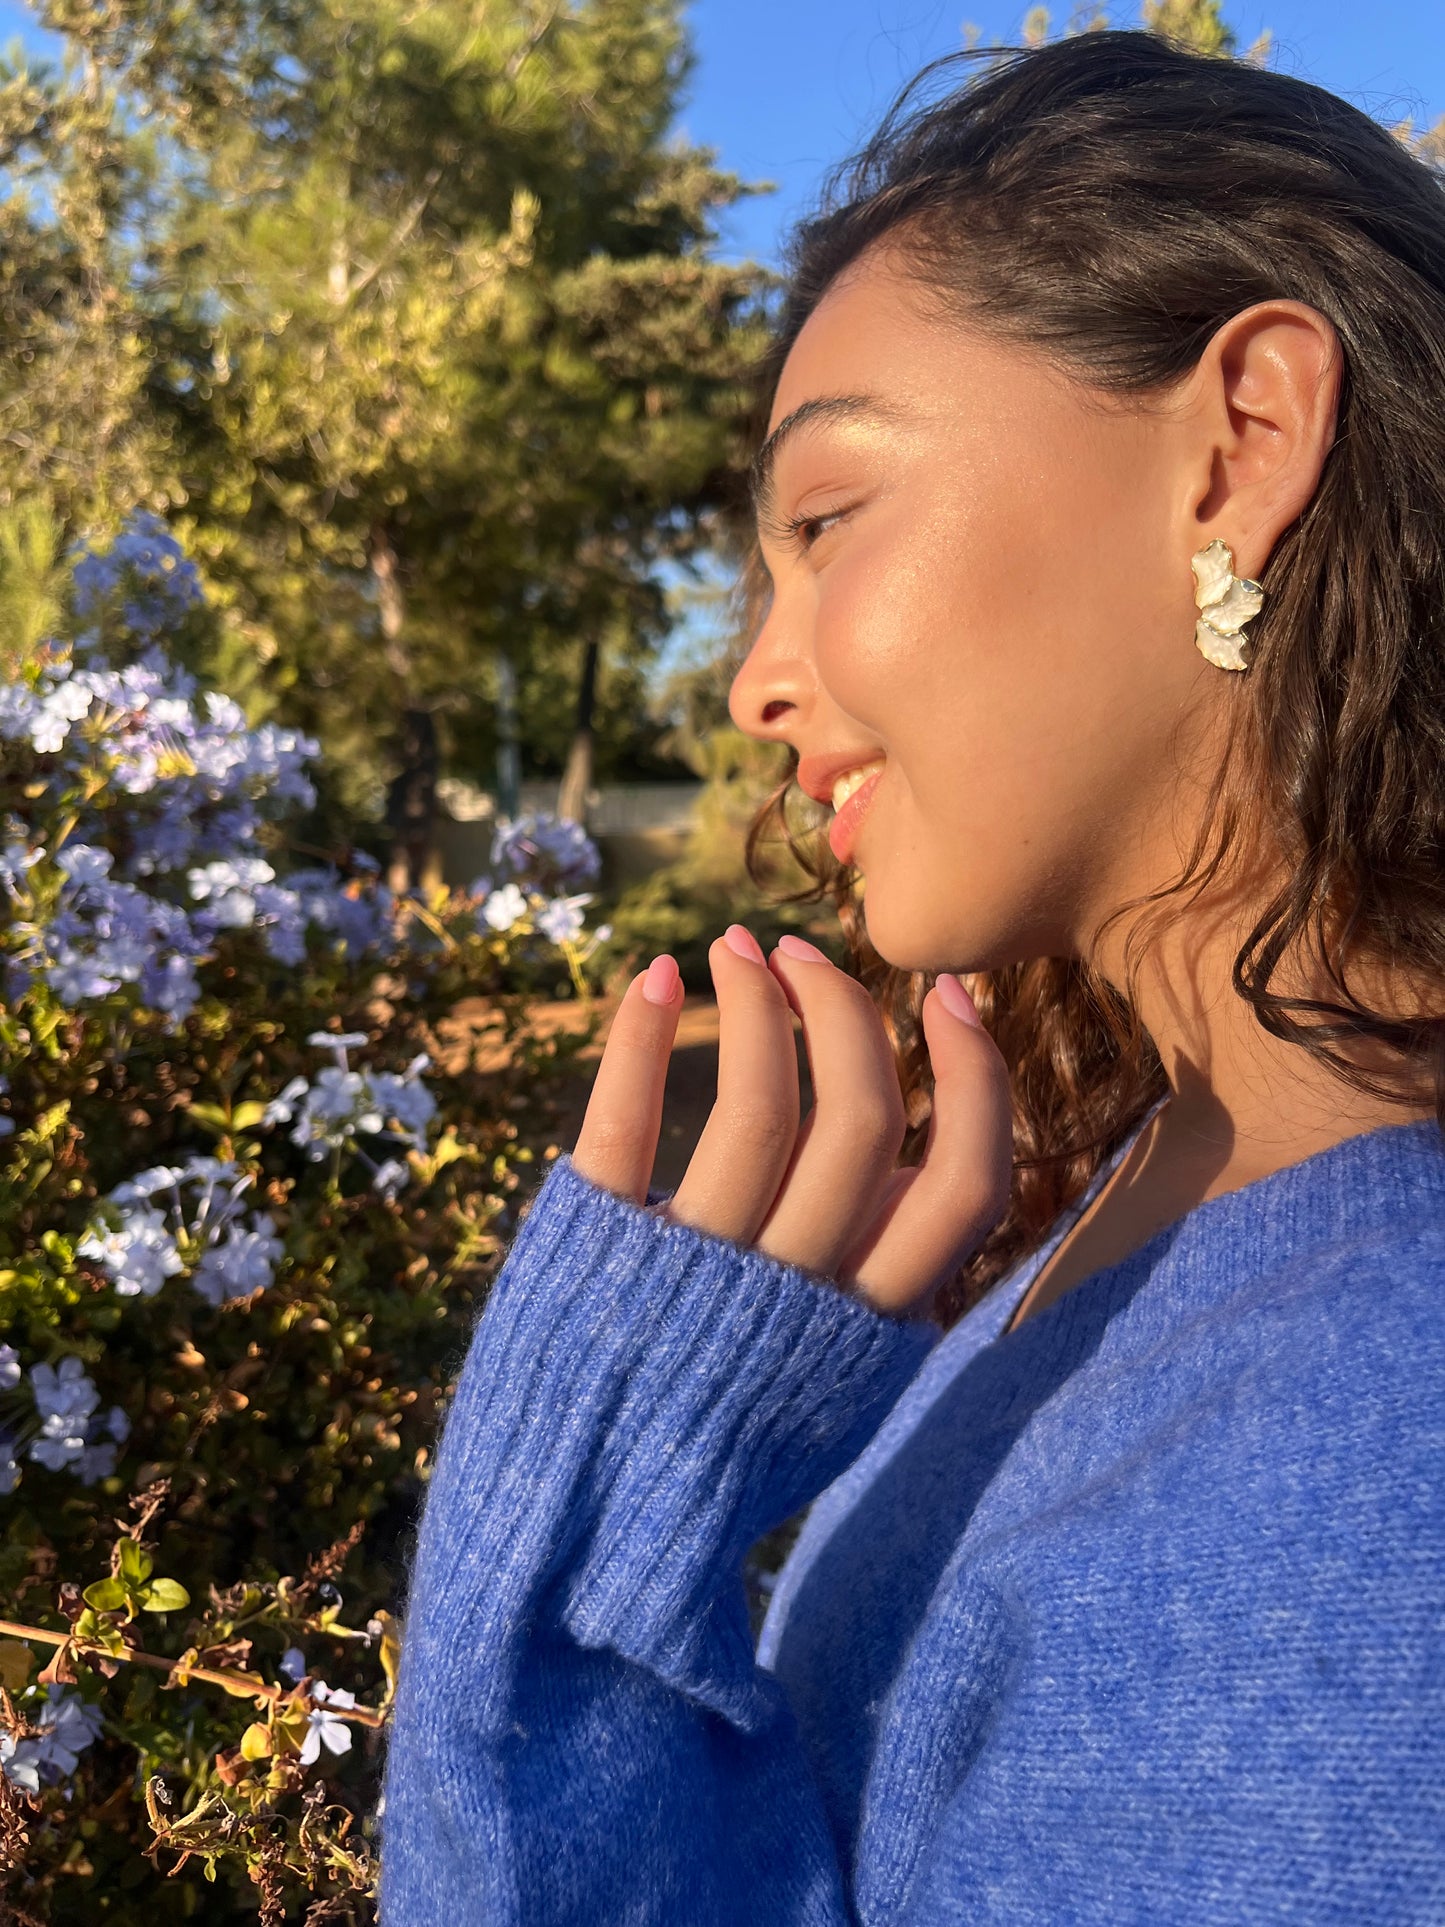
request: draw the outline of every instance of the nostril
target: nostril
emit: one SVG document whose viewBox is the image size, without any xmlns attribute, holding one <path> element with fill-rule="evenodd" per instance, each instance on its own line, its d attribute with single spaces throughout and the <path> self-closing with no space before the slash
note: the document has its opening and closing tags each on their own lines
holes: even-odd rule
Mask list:
<svg viewBox="0 0 1445 1927">
<path fill-rule="evenodd" d="M 770 723 L 776 720 L 779 715 L 792 708 L 792 704 L 782 699 L 775 699 L 765 705 L 762 715 L 763 722 Z"/>
</svg>

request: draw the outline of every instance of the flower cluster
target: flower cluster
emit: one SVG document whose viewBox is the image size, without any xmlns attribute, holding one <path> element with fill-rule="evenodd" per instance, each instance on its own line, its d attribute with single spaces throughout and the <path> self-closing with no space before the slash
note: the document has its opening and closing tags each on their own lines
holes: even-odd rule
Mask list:
<svg viewBox="0 0 1445 1927">
<path fill-rule="evenodd" d="M 512 880 L 498 885 L 490 874 L 474 880 L 470 894 L 477 900 L 476 927 L 484 934 L 508 935 L 527 923 L 557 947 L 583 961 L 612 935 L 609 924 L 597 927 L 584 950 L 577 945 L 585 927 L 584 908 L 594 900 L 592 892 L 567 893 L 568 884 L 593 880 L 600 874 L 600 855 L 578 822 L 528 810 L 514 822 L 503 818 L 492 839 L 491 862 L 513 872 Z"/>
<path fill-rule="evenodd" d="M 34 1414 L 40 1424 L 29 1441 L 28 1458 L 54 1471 L 72 1470 L 87 1487 L 114 1472 L 117 1445 L 125 1443 L 131 1425 L 124 1410 L 115 1404 L 103 1418 L 98 1412 L 99 1394 L 78 1355 L 63 1356 L 57 1367 L 44 1362 L 31 1367 L 29 1375 Z M 0 1436 L 0 1493 L 9 1494 L 19 1481 L 20 1467 L 15 1448 L 20 1441 L 8 1433 Z M 17 1353 L 10 1345 L 0 1345 L 0 1392 L 15 1392 L 21 1383 L 22 1369 Z"/>
<path fill-rule="evenodd" d="M 179 627 L 188 612 L 204 600 L 196 571 L 166 524 L 154 514 L 138 511 L 104 553 L 82 548 L 72 572 L 77 616 L 94 633 L 113 609 L 129 634 L 139 640 L 152 640 Z"/>
<path fill-rule="evenodd" d="M 264 1213 L 246 1213 L 240 1199 L 254 1180 L 233 1162 L 197 1155 L 180 1167 L 156 1166 L 112 1189 L 107 1200 L 116 1216 L 115 1224 L 92 1226 L 77 1246 L 78 1254 L 101 1262 L 121 1296 L 154 1296 L 168 1277 L 190 1270 L 193 1288 L 214 1307 L 271 1285 L 283 1248 L 272 1219 Z M 164 1210 L 155 1200 L 165 1198 Z"/>
<path fill-rule="evenodd" d="M 23 678 L 0 688 L 0 739 L 35 759 L 25 793 L 60 823 L 59 835 L 35 841 L 15 818 L 0 839 L 0 884 L 13 904 L 7 990 L 16 999 L 39 977 L 69 1009 L 133 984 L 140 1003 L 180 1022 L 199 998 L 196 970 L 223 932 L 254 928 L 275 960 L 298 965 L 313 929 L 352 957 L 383 941 L 393 905 L 368 862 L 366 875 L 347 879 L 329 867 L 281 875 L 255 848 L 267 825 L 291 807 L 310 807 L 316 792 L 305 767 L 318 745 L 301 733 L 267 724 L 250 727 L 236 702 L 220 692 L 200 692 L 194 676 L 169 660 L 157 637 L 202 596 L 194 569 L 160 526 L 142 517 L 103 554 L 86 551 L 74 571 L 77 612 L 99 625 L 41 650 Z M 118 605 L 136 657 L 116 664 L 105 655 L 103 614 Z"/>
<path fill-rule="evenodd" d="M 407 1164 L 393 1155 L 378 1161 L 356 1141 L 361 1135 L 379 1139 L 382 1147 L 426 1151 L 426 1133 L 437 1104 L 419 1076 L 429 1065 L 427 1054 L 417 1054 L 401 1073 L 352 1069 L 347 1053 L 368 1043 L 365 1034 L 319 1031 L 308 1036 L 308 1045 L 334 1052 L 335 1061 L 311 1079 L 296 1077 L 267 1105 L 262 1120 L 266 1125 L 295 1121 L 290 1139 L 313 1160 L 350 1150 L 360 1157 L 370 1170 L 374 1189 L 391 1198 L 410 1176 Z"/>
<path fill-rule="evenodd" d="M 502 819 L 494 834 L 490 855 L 491 863 L 517 876 L 526 872 L 540 890 L 551 892 L 563 891 L 568 884 L 595 881 L 600 873 L 600 853 L 580 824 L 571 819 L 559 819 L 547 812 L 524 811 L 516 820 Z"/>
</svg>

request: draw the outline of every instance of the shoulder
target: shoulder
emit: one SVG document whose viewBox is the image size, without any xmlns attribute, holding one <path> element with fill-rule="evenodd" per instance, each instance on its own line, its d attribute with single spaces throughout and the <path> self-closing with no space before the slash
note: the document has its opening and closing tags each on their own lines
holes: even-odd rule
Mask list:
<svg viewBox="0 0 1445 1927">
<path fill-rule="evenodd" d="M 1401 1222 L 1307 1250 L 1255 1284 L 1250 1295 L 1257 1311 L 1269 1309 L 1281 1344 L 1299 1340 L 1305 1327 L 1319 1340 L 1300 1354 L 1301 1365 L 1312 1355 L 1325 1361 L 1348 1347 L 1361 1361 L 1423 1350 L 1437 1358 L 1445 1340 L 1445 1222 Z"/>
<path fill-rule="evenodd" d="M 1420 1499 L 1420 1479 L 1445 1456 L 1445 1405 L 1438 1393 L 1445 1371 L 1445 1223 L 1401 1224 L 1302 1252 L 1234 1297 L 1195 1333 L 1196 1356 L 1212 1356 L 1213 1393 L 1228 1412 L 1232 1436 L 1280 1488 L 1282 1502 L 1312 1503 L 1329 1490 L 1341 1498 L 1349 1491 L 1381 1515 Z M 1429 1487 L 1441 1490 L 1432 1471 Z"/>
</svg>

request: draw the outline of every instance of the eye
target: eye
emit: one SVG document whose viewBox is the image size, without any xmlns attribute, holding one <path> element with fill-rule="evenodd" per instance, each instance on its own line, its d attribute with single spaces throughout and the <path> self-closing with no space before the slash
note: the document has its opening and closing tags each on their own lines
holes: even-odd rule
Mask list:
<svg viewBox="0 0 1445 1927">
<path fill-rule="evenodd" d="M 845 518 L 849 512 L 846 508 L 803 515 L 786 520 L 782 525 L 782 534 L 787 544 L 802 552 L 808 552 L 824 534 Z"/>
</svg>

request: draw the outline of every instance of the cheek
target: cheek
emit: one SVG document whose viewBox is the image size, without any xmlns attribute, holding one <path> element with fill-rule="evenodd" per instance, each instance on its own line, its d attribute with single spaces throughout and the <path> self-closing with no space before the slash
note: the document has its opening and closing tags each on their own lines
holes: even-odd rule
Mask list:
<svg viewBox="0 0 1445 1927">
<path fill-rule="evenodd" d="M 1019 507 L 1010 491 L 995 489 L 931 489 L 927 508 L 879 512 L 819 575 L 815 639 L 819 677 L 830 698 L 889 753 L 898 776 L 922 792 L 932 790 L 939 774 L 957 772 L 961 751 L 991 744 L 990 757 L 1006 767 L 1038 727 L 1050 692 L 1063 690 L 1075 641 L 1069 614 L 1078 601 L 1067 562 L 1041 567 L 1036 502 Z"/>
</svg>

